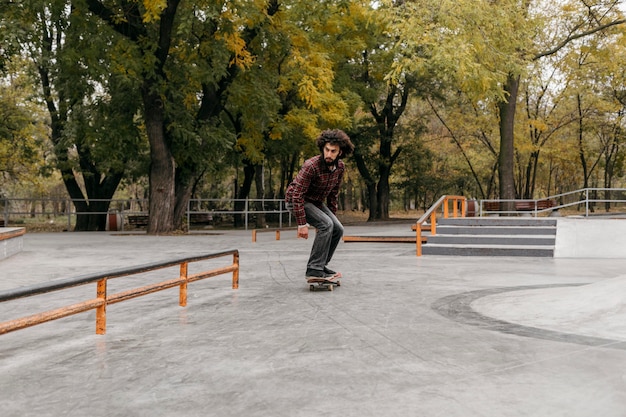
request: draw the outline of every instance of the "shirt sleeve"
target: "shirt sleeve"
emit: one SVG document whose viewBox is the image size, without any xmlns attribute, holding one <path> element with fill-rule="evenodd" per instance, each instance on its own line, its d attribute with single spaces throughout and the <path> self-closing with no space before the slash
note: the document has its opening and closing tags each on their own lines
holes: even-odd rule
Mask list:
<svg viewBox="0 0 626 417">
<path fill-rule="evenodd" d="M 292 184 L 292 196 L 293 212 L 298 226 L 302 226 L 306 224 L 306 214 L 304 208 L 304 196 L 308 190 L 314 173 L 313 166 L 309 163 L 304 163 Z"/>
</svg>

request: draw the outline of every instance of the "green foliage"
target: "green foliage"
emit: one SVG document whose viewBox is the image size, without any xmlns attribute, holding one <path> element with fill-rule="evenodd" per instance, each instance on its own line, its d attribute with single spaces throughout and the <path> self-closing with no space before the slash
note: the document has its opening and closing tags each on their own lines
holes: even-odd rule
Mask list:
<svg viewBox="0 0 626 417">
<path fill-rule="evenodd" d="M 32 99 L 33 95 L 33 81 L 22 66 L 28 67 L 28 63 L 14 56 L 12 61 L 5 62 L 5 70 L 12 75 L 0 80 L 0 174 L 3 180 L 0 189 L 0 194 L 30 184 L 35 185 L 43 183 L 43 176 L 46 172 L 45 154 L 49 149 L 47 138 L 46 118 L 40 105 Z"/>
<path fill-rule="evenodd" d="M 44 165 L 46 137 L 55 141 L 54 160 L 66 176 L 102 178 L 122 173 L 143 182 L 151 164 L 146 120 L 149 104 L 162 103 L 164 143 L 176 161 L 178 181 L 215 192 L 242 163 L 266 167 L 283 181 L 297 161 L 318 152 L 313 141 L 322 128 L 341 128 L 349 132 L 356 145 L 363 183 L 376 187 L 388 172 L 392 187 L 424 203 L 440 193 L 458 192 L 481 198 L 497 197 L 497 166 L 500 141 L 498 105 L 509 98 L 503 87 L 509 76 L 521 76 L 519 104 L 514 131 L 516 186 L 520 194 L 546 193 L 580 185 L 584 178 L 599 178 L 613 185 L 623 177 L 624 161 L 624 40 L 619 26 L 562 43 L 571 34 L 590 29 L 609 18 L 619 18 L 610 1 L 574 2 L 433 0 L 397 1 L 296 1 L 252 0 L 180 2 L 172 16 L 165 0 L 99 1 L 27 0 L 0 3 L 0 71 L 7 75 L 0 97 L 0 168 L 6 178 L 34 178 Z M 172 23 L 172 37 L 165 43 L 160 37 L 164 25 Z M 41 104 L 47 105 L 50 131 L 43 124 Z M 21 71 L 10 64 L 28 58 Z M 141 100 L 153 92 L 153 103 Z"/>
</svg>

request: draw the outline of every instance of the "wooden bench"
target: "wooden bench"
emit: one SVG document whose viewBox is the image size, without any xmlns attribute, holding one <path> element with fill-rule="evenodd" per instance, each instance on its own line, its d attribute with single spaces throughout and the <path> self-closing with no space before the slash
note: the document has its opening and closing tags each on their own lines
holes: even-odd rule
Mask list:
<svg viewBox="0 0 626 417">
<path fill-rule="evenodd" d="M 535 201 L 515 201 L 514 206 L 516 211 L 534 211 L 536 207 L 536 209 L 540 211 L 549 209 L 556 206 L 556 201 L 549 199 L 542 200 L 537 200 L 535 206 Z M 492 212 L 503 211 L 504 209 L 500 204 L 504 205 L 505 202 L 493 201 L 483 202 L 483 207 L 486 212 Z"/>
<path fill-rule="evenodd" d="M 487 202 L 483 202 L 483 206 L 485 211 L 489 212 L 496 211 L 500 211 L 500 202 L 496 201 L 489 201 Z"/>
<path fill-rule="evenodd" d="M 537 200 L 535 205 L 535 201 L 515 201 L 515 207 L 516 211 L 527 211 L 542 210 L 546 210 L 556 206 L 556 202 L 553 200 L 544 199 L 546 200 Z"/>
<path fill-rule="evenodd" d="M 208 213 L 191 213 L 189 217 L 191 224 L 200 225 L 207 225 L 212 224 L 213 220 L 212 214 Z M 149 219 L 149 215 L 145 214 L 131 214 L 126 216 L 129 225 L 135 227 L 147 227 Z"/>
<path fill-rule="evenodd" d="M 211 213 L 190 213 L 189 216 L 189 221 L 191 224 L 198 225 L 209 225 L 213 224 L 213 217 Z"/>
<path fill-rule="evenodd" d="M 146 214 L 133 214 L 127 216 L 128 221 L 129 225 L 133 226 L 134 227 L 146 227 L 148 224 L 149 216 Z"/>
</svg>

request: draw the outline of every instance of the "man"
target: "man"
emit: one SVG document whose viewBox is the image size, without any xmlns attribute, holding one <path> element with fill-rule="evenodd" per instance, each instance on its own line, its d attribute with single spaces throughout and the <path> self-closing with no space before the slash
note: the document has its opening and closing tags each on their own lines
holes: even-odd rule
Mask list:
<svg viewBox="0 0 626 417">
<path fill-rule="evenodd" d="M 353 152 L 354 146 L 344 131 L 336 129 L 323 131 L 316 140 L 320 154 L 305 161 L 296 177 L 289 185 L 286 192 L 286 207 L 294 214 L 298 227 L 298 238 L 308 239 L 308 224 L 317 230 L 307 265 L 306 274 L 307 279 L 315 278 L 336 279 L 342 275 L 328 268 L 328 264 L 332 258 L 336 248 L 343 235 L 343 226 L 336 216 L 339 189 L 343 178 L 345 166 L 340 158 L 348 156 Z"/>
</svg>

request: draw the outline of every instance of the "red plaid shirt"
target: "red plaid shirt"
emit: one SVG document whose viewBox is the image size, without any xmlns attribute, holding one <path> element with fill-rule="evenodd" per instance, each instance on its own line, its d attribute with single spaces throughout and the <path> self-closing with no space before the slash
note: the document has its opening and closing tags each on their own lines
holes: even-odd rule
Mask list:
<svg viewBox="0 0 626 417">
<path fill-rule="evenodd" d="M 302 226 L 306 224 L 306 217 L 304 207 L 304 202 L 309 202 L 319 207 L 323 206 L 324 201 L 333 213 L 337 213 L 337 205 L 339 188 L 341 184 L 345 167 L 343 161 L 339 160 L 336 168 L 333 172 L 328 168 L 321 154 L 305 161 L 296 177 L 287 188 L 285 200 L 293 205 L 293 212 L 298 226 Z"/>
</svg>

